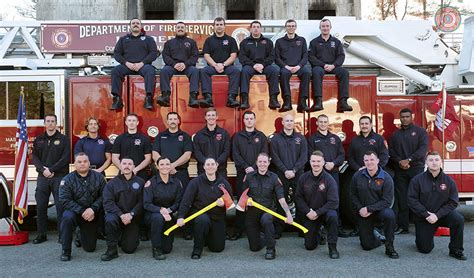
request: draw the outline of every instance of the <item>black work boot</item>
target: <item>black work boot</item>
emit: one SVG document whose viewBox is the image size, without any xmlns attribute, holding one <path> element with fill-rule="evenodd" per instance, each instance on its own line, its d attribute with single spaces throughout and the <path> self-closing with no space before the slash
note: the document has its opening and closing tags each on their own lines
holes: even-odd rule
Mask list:
<svg viewBox="0 0 474 278">
<path fill-rule="evenodd" d="M 228 97 L 226 105 L 228 107 L 234 108 L 239 107 L 240 103 L 236 100 L 236 95 L 232 94 L 229 94 Z"/>
<path fill-rule="evenodd" d="M 200 249 L 193 249 L 191 257 L 193 259 L 199 259 L 201 258 L 202 250 Z"/>
<path fill-rule="evenodd" d="M 153 108 L 153 95 L 147 93 L 145 99 L 144 104 L 144 108 L 149 109 L 147 110 L 152 110 Z"/>
<path fill-rule="evenodd" d="M 115 96 L 113 97 L 113 101 L 112 105 L 110 109 L 113 110 L 117 110 L 122 108 L 123 106 L 122 98 L 118 96 Z"/>
<path fill-rule="evenodd" d="M 164 91 L 157 99 L 157 103 L 161 106 L 165 107 L 169 107 L 170 105 L 170 98 L 171 92 L 169 91 Z"/>
<path fill-rule="evenodd" d="M 310 108 L 309 111 L 312 112 L 320 111 L 324 109 L 323 106 L 322 101 L 322 97 L 315 97 L 313 100 L 313 104 Z"/>
<path fill-rule="evenodd" d="M 276 94 L 272 94 L 274 95 L 270 95 L 269 105 L 268 107 L 273 110 L 277 109 L 281 107 L 280 103 L 278 101 L 278 95 Z"/>
<path fill-rule="evenodd" d="M 157 260 L 165 260 L 166 258 L 166 256 L 165 256 L 160 248 L 153 248 L 153 258 L 155 258 Z"/>
<path fill-rule="evenodd" d="M 275 259 L 276 255 L 276 250 L 274 249 L 268 249 L 266 250 L 265 259 L 267 260 L 271 260 Z"/>
<path fill-rule="evenodd" d="M 189 97 L 189 101 L 188 106 L 193 108 L 197 108 L 199 107 L 199 103 L 197 99 L 198 93 L 199 92 L 190 92 Z"/>
<path fill-rule="evenodd" d="M 284 100 L 282 108 L 278 111 L 280 112 L 292 111 L 290 110 L 292 110 L 291 97 L 292 96 L 284 96 L 283 98 Z"/>
<path fill-rule="evenodd" d="M 394 259 L 398 259 L 399 257 L 399 255 L 395 250 L 392 242 L 386 242 L 385 245 L 386 249 L 385 254 L 390 258 Z"/>
<path fill-rule="evenodd" d="M 62 250 L 62 255 L 61 253 L 60 260 L 63 261 L 70 261 L 71 259 L 71 250 Z"/>
<path fill-rule="evenodd" d="M 303 97 L 304 98 L 300 98 L 297 108 L 297 112 L 300 113 L 309 112 L 309 108 L 307 104 L 307 98 Z"/>
<path fill-rule="evenodd" d="M 78 228 L 75 232 L 75 237 L 74 242 L 75 246 L 79 248 L 80 247 L 82 247 L 81 238 L 80 231 Z"/>
<path fill-rule="evenodd" d="M 212 98 L 212 94 L 210 93 L 203 93 L 204 99 L 199 102 L 200 107 L 203 108 L 207 108 L 212 107 L 214 106 Z"/>
<path fill-rule="evenodd" d="M 115 245 L 113 246 L 109 246 L 107 247 L 107 251 L 101 256 L 101 260 L 104 261 L 109 261 L 113 259 L 118 258 L 118 253 L 117 246 Z"/>
<path fill-rule="evenodd" d="M 459 260 L 467 260 L 467 258 L 463 253 L 463 251 L 459 250 L 451 250 L 450 249 L 449 256 Z"/>
<path fill-rule="evenodd" d="M 47 237 L 45 233 L 42 233 L 38 234 L 36 238 L 33 240 L 33 244 L 39 244 L 44 242 L 47 241 Z"/>
<path fill-rule="evenodd" d="M 347 102 L 347 98 L 340 98 L 337 105 L 337 112 L 346 112 L 353 111 L 352 105 L 351 107 Z"/>
<path fill-rule="evenodd" d="M 328 245 L 329 253 L 329 257 L 332 259 L 339 259 L 340 257 L 339 253 L 336 247 L 336 244 L 330 243 Z"/>
<path fill-rule="evenodd" d="M 241 94 L 240 99 L 241 102 L 240 105 L 239 109 L 242 110 L 246 110 L 246 109 L 250 108 L 249 102 L 249 98 L 248 94 Z"/>
</svg>

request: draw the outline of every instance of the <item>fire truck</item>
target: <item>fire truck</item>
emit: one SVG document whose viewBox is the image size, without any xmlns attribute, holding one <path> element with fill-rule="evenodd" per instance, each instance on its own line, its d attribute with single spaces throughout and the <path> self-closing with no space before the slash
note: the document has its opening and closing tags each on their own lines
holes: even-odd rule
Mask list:
<svg viewBox="0 0 474 278">
<path fill-rule="evenodd" d="M 406 107 L 414 111 L 415 124 L 425 127 L 429 135 L 429 149 L 438 151 L 444 155 L 444 171 L 455 179 L 462 199 L 470 205 L 474 199 L 474 16 L 464 21 L 464 36 L 453 42 L 434 29 L 432 21 L 375 21 L 357 20 L 351 17 L 328 17 L 332 23 L 332 35 L 342 41 L 346 52 L 345 66 L 350 72 L 350 104 L 355 109 L 351 112 L 336 113 L 338 86 L 335 76 L 325 76 L 323 88 L 324 110 L 317 113 L 297 113 L 295 104 L 293 111 L 297 131 L 309 136 L 316 131 L 316 116 L 323 113 L 329 116 L 331 131 L 338 135 L 346 148 L 359 131 L 358 120 L 362 115 L 369 115 L 374 123 L 374 129 L 387 140 L 400 125 L 399 110 Z M 182 116 L 181 129 L 192 135 L 205 125 L 204 110 L 187 106 L 189 84 L 186 76 L 174 76 L 171 83 L 172 95 L 170 108 L 156 105 L 153 110 L 144 109 L 144 80 L 139 76 L 128 76 L 123 83 L 124 108 L 117 111 L 108 110 L 112 103 L 110 70 L 117 64 L 112 55 L 116 40 L 128 32 L 128 21 L 34 22 L 0 22 L 0 155 L 0 217 L 8 216 L 14 172 L 16 121 L 20 87 L 24 86 L 30 147 L 35 137 L 44 132 L 42 117 L 47 113 L 55 113 L 58 117 L 58 126 L 69 138 L 72 146 L 86 133 L 84 122 L 90 115 L 99 118 L 101 125 L 100 132 L 112 140 L 125 131 L 124 118 L 127 113 L 134 112 L 140 116 L 139 130 L 152 138 L 165 129 L 166 113 L 176 111 Z M 268 109 L 268 88 L 264 76 L 256 76 L 251 80 L 250 95 L 250 108 L 257 115 L 257 128 L 269 136 L 281 130 L 281 113 Z M 436 114 L 429 109 L 444 85 L 454 100 L 454 106 L 461 123 L 444 143 L 433 135 Z M 243 128 L 242 111 L 226 107 L 227 76 L 213 76 L 213 100 L 219 115 L 218 124 L 232 134 Z M 143 21 L 144 30 L 155 39 L 160 50 L 168 38 L 173 37 L 175 21 Z M 205 39 L 213 33 L 212 21 L 187 21 L 187 35 L 196 40 L 201 51 Z M 227 21 L 226 32 L 239 42 L 249 35 L 249 21 Z M 319 20 L 298 21 L 297 34 L 306 38 L 308 43 L 319 34 Z M 284 35 L 284 20 L 263 20 L 264 35 L 275 41 Z M 28 202 L 31 210 L 35 204 L 34 196 L 37 174 L 31 164 L 28 170 Z M 293 103 L 297 104 L 299 80 L 294 76 L 290 82 Z M 155 97 L 160 94 L 159 70 L 163 63 L 160 57 L 153 63 L 157 70 Z M 229 179 L 234 178 L 236 171 L 231 161 L 228 167 Z M 342 183 L 347 183 L 351 175 L 342 167 Z M 106 172 L 110 178 L 118 172 L 112 165 Z M 196 163 L 190 163 L 190 174 L 196 176 Z M 198 67 L 204 67 L 204 61 L 200 58 Z"/>
</svg>

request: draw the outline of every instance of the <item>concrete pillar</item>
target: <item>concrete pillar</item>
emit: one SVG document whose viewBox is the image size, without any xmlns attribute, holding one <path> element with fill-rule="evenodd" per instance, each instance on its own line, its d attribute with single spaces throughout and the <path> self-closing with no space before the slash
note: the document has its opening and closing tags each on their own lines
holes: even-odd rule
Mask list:
<svg viewBox="0 0 474 278">
<path fill-rule="evenodd" d="M 124 20 L 128 19 L 129 0 L 83 0 L 79 1 L 75 0 L 39 0 L 37 4 L 37 20 Z M 137 0 L 132 1 L 136 3 Z"/>
<path fill-rule="evenodd" d="M 226 18 L 226 0 L 201 0 L 203 1 L 195 0 L 175 0 L 174 3 L 175 19 L 184 20 L 212 20 L 217 17 L 222 17 Z"/>
<path fill-rule="evenodd" d="M 256 13 L 257 19 L 266 20 L 282 20 L 289 19 L 304 20 L 308 19 L 308 6 L 309 8 L 308 0 L 295 0 L 291 1 L 283 0 L 258 0 L 257 5 L 257 9 Z"/>
<path fill-rule="evenodd" d="M 353 10 L 353 6 L 354 6 L 353 0 L 336 0 L 336 16 L 354 16 Z"/>
</svg>

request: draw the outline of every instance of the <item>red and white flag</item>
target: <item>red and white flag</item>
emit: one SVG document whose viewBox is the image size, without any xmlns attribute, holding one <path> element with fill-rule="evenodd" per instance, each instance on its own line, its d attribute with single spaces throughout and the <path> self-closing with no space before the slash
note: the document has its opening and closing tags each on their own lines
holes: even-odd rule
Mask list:
<svg viewBox="0 0 474 278">
<path fill-rule="evenodd" d="M 28 205 L 27 195 L 28 191 L 27 177 L 28 169 L 28 138 L 26 122 L 26 109 L 23 92 L 21 92 L 19 100 L 17 124 L 16 145 L 17 146 L 15 161 L 15 174 L 14 183 L 15 209 L 19 211 L 18 222 L 21 224 L 28 213 L 27 209 Z"/>
<path fill-rule="evenodd" d="M 439 93 L 435 101 L 430 108 L 431 111 L 436 114 L 435 126 L 434 131 L 435 136 L 441 141 L 443 141 L 443 132 L 445 139 L 451 140 L 454 133 L 458 126 L 460 122 L 458 115 L 454 107 L 452 97 L 449 97 L 446 92 L 444 85 L 443 90 Z"/>
</svg>

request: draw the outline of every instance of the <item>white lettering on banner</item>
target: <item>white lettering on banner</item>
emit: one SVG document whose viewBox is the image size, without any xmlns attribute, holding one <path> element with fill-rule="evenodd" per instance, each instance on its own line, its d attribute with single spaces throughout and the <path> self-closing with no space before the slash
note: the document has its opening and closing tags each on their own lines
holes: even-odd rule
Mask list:
<svg viewBox="0 0 474 278">
<path fill-rule="evenodd" d="M 118 33 L 126 33 L 130 30 L 128 25 L 81 25 L 79 26 L 80 30 L 80 38 L 84 38 L 96 36 L 106 35 Z M 152 30 L 155 28 L 153 27 L 147 27 L 147 29 Z"/>
</svg>

